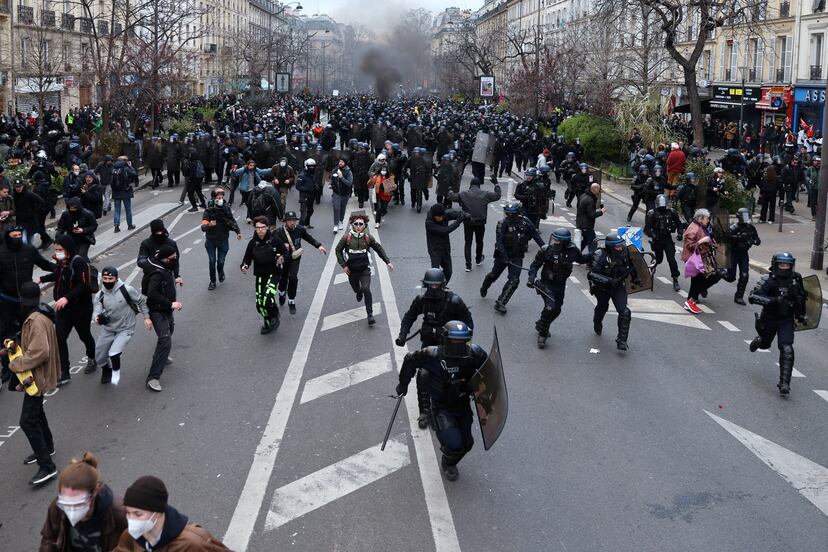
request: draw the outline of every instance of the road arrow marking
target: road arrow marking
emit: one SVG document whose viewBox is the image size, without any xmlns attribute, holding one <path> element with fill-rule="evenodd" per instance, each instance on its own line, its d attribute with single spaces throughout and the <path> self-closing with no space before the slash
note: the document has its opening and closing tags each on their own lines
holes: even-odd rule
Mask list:
<svg viewBox="0 0 828 552">
<path fill-rule="evenodd" d="M 392 370 L 390 353 L 386 353 L 370 359 L 331 372 L 307 381 L 304 387 L 300 403 L 300 405 L 320 397 L 368 380 Z"/>
<path fill-rule="evenodd" d="M 705 410 L 706 414 L 737 439 L 764 463 L 792 485 L 799 493 L 820 510 L 824 514 L 828 515 L 828 469 L 781 446 Z"/>
<path fill-rule="evenodd" d="M 405 437 L 401 435 L 388 441 L 385 451 L 380 451 L 380 444 L 374 446 L 277 489 L 274 494 L 271 507 L 266 517 L 265 530 L 271 531 L 293 520 L 358 490 L 410 464 L 409 452 Z"/>
<path fill-rule="evenodd" d="M 344 325 L 362 320 L 366 318 L 365 306 L 358 307 L 327 316 L 323 320 L 320 331 L 324 331 Z M 382 310 L 381 303 L 375 302 L 373 305 L 373 314 L 381 314 Z"/>
</svg>

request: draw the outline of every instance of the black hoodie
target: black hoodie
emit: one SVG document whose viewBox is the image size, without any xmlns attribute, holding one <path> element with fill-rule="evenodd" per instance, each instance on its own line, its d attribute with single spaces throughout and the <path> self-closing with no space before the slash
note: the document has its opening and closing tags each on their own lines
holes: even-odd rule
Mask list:
<svg viewBox="0 0 828 552">
<path fill-rule="evenodd" d="M 425 224 L 428 254 L 443 252 L 447 253 L 451 250 L 449 234 L 458 228 L 462 221 L 464 216 L 462 212 L 458 213 L 454 211 L 447 211 L 442 204 L 435 204 L 430 208 Z M 438 222 L 434 220 L 434 216 L 439 216 L 441 210 L 444 214 L 442 222 Z"/>
<path fill-rule="evenodd" d="M 3 244 L 0 248 L 0 300 L 19 300 L 19 288 L 23 283 L 32 281 L 33 267 L 36 265 L 44 271 L 53 271 L 56 265 L 43 258 L 35 247 L 29 244 L 21 243 L 17 245 L 11 245 L 9 235 L 13 228 L 6 228 Z"/>
</svg>

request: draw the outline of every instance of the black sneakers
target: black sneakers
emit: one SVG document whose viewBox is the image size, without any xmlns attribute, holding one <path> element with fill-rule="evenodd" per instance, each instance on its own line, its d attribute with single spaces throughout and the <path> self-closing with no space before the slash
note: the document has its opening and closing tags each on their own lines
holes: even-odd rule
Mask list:
<svg viewBox="0 0 828 552">
<path fill-rule="evenodd" d="M 296 314 L 296 306 L 294 302 L 290 302 L 288 305 L 290 314 Z"/>
<path fill-rule="evenodd" d="M 37 458 L 35 454 L 33 452 L 32 454 L 26 457 L 23 461 L 24 465 L 29 465 L 34 464 L 37 462 Z M 49 454 L 50 456 L 54 456 L 56 451 L 52 450 Z"/>
<path fill-rule="evenodd" d="M 54 468 L 48 470 L 40 468 L 34 477 L 30 480 L 29 484 L 33 486 L 39 486 L 56 477 L 58 473 L 58 469 Z"/>
</svg>

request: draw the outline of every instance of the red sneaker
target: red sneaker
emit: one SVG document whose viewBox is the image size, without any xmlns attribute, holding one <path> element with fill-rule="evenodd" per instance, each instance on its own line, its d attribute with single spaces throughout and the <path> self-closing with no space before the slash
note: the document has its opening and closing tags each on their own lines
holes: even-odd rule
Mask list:
<svg viewBox="0 0 828 552">
<path fill-rule="evenodd" d="M 684 304 L 684 309 L 694 314 L 700 314 L 703 312 L 697 305 L 695 301 L 691 299 L 687 299 Z"/>
</svg>

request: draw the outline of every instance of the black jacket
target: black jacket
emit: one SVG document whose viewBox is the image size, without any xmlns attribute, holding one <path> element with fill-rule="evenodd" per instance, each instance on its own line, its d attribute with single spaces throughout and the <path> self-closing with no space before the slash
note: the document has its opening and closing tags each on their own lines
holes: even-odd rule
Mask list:
<svg viewBox="0 0 828 552">
<path fill-rule="evenodd" d="M 534 282 L 539 269 L 541 273 L 540 279 L 544 282 L 555 283 L 565 282 L 567 278 L 571 275 L 573 267 L 573 263 L 586 263 L 589 259 L 589 255 L 581 252 L 578 247 L 571 242 L 557 251 L 550 245 L 545 245 L 539 250 L 528 271 L 528 278 L 529 282 Z"/>
<path fill-rule="evenodd" d="M 433 298 L 424 294 L 416 296 L 402 319 L 400 328 L 399 337 L 405 339 L 419 316 L 424 316 L 420 336 L 421 341 L 424 346 L 438 345 L 440 338 L 439 331 L 443 325 L 452 320 L 464 321 L 472 330 L 474 325 L 470 311 L 461 298 L 457 295 L 450 291 L 445 291 L 442 298 Z"/>
<path fill-rule="evenodd" d="M 150 313 L 155 312 L 168 313 L 172 313 L 172 303 L 176 301 L 175 277 L 172 270 L 162 262 L 153 257 L 147 261 L 142 282 L 142 287 L 141 291 L 147 298 L 147 307 Z"/>
<path fill-rule="evenodd" d="M 150 267 L 149 260 L 155 255 L 162 245 L 169 245 L 175 249 L 176 253 L 176 259 L 171 268 L 176 278 L 180 277 L 179 268 L 179 263 L 180 253 L 175 241 L 166 236 L 156 235 L 152 235 L 142 241 L 139 247 L 139 251 L 136 264 L 145 271 Z"/>
<path fill-rule="evenodd" d="M 240 234 L 240 230 L 236 221 L 229 207 L 226 203 L 220 207 L 216 206 L 214 200 L 210 200 L 207 205 L 202 217 L 201 229 L 205 234 L 205 239 L 218 240 L 228 240 L 230 231 L 232 231 L 237 234 Z M 212 221 L 217 223 L 213 226 L 208 225 Z"/>
<path fill-rule="evenodd" d="M 451 247 L 449 234 L 458 228 L 465 216 L 462 212 L 458 214 L 447 211 L 442 222 L 436 222 L 433 218 L 433 214 L 435 206 L 430 209 L 425 222 L 427 248 L 430 255 L 436 253 L 450 252 Z"/>
<path fill-rule="evenodd" d="M 529 240 L 532 239 L 541 247 L 545 245 L 539 232 L 531 221 L 524 216 L 512 217 L 506 216 L 498 222 L 496 227 L 495 250 L 495 256 L 504 255 L 506 259 L 511 259 L 522 258 L 527 250 Z"/>
<path fill-rule="evenodd" d="M 252 266 L 254 271 L 254 276 L 264 276 L 272 274 L 279 274 L 283 268 L 277 263 L 280 256 L 285 257 L 290 256 L 283 243 L 273 237 L 269 230 L 264 238 L 260 238 L 256 235 L 249 241 L 243 258 L 242 265 Z"/>
<path fill-rule="evenodd" d="M 581 195 L 578 201 L 578 206 L 576 218 L 576 228 L 594 229 L 595 224 L 595 220 L 604 214 L 597 207 L 597 198 L 590 190 Z"/>
<path fill-rule="evenodd" d="M 468 216 L 465 222 L 468 224 L 473 224 L 477 225 L 486 223 L 489 203 L 500 200 L 502 195 L 501 188 L 496 184 L 493 191 L 483 191 L 479 185 L 471 185 L 469 189 L 459 193 L 451 195 L 451 201 L 457 201 Z"/>
<path fill-rule="evenodd" d="M 0 247 L 0 293 L 8 298 L 19 298 L 19 290 L 21 285 L 32 280 L 33 269 L 35 265 L 45 271 L 51 271 L 55 269 L 55 265 L 43 257 L 33 245 L 21 243 L 19 248 L 13 249 L 9 247 L 8 235 L 11 230 L 7 229 L 4 236 L 4 242 Z"/>
<path fill-rule="evenodd" d="M 285 243 L 292 243 L 294 250 L 302 247 L 301 242 L 303 239 L 309 243 L 315 248 L 319 248 L 322 244 L 311 235 L 304 226 L 298 225 L 290 232 L 285 225 L 277 229 L 273 234 L 278 241 Z"/>
<path fill-rule="evenodd" d="M 68 209 L 62 213 L 56 228 L 56 235 L 68 234 L 72 236 L 74 242 L 78 245 L 84 243 L 88 243 L 92 245 L 96 243 L 94 233 L 98 227 L 97 222 L 93 213 L 87 209 L 81 208 L 74 216 Z M 76 227 L 83 228 L 83 233 L 75 233 L 71 230 Z"/>
<path fill-rule="evenodd" d="M 92 293 L 87 280 L 89 276 L 88 263 L 83 257 L 67 250 L 69 256 L 67 261 L 57 263 L 53 272 L 41 276 L 41 282 L 55 282 L 53 290 L 53 298 L 57 300 L 64 297 L 69 300 L 69 307 L 81 310 L 92 309 Z"/>
<path fill-rule="evenodd" d="M 22 192 L 12 191 L 15 204 L 15 215 L 17 223 L 24 227 L 31 228 L 38 225 L 38 214 L 44 211 L 44 201 L 40 196 L 25 188 Z"/>
</svg>

